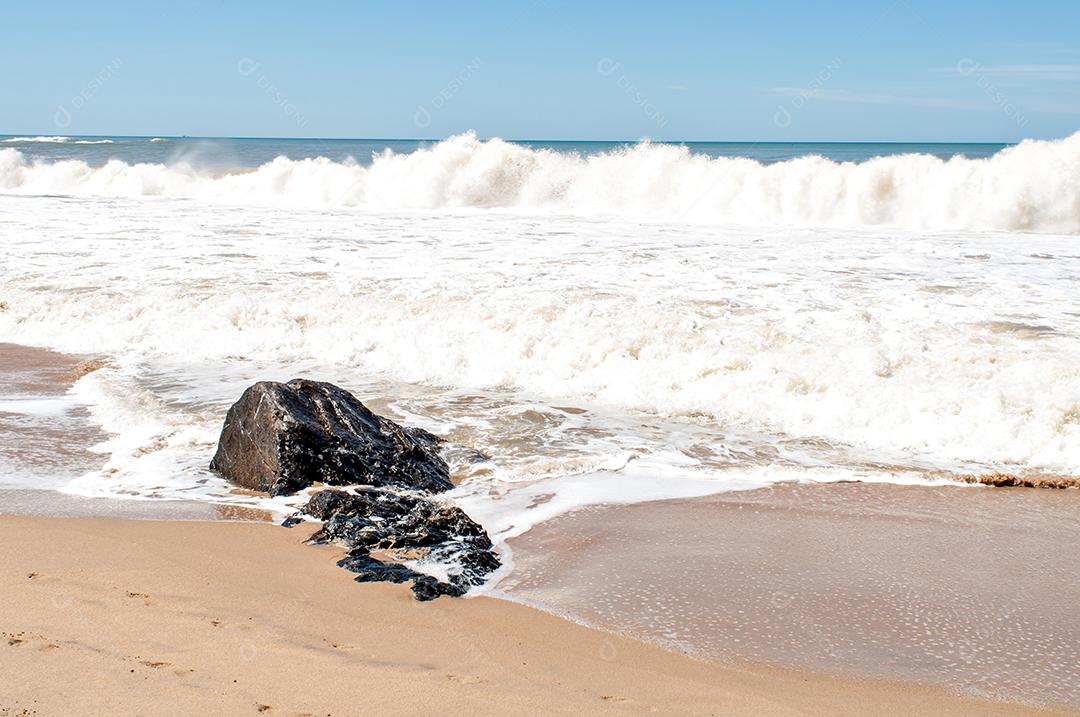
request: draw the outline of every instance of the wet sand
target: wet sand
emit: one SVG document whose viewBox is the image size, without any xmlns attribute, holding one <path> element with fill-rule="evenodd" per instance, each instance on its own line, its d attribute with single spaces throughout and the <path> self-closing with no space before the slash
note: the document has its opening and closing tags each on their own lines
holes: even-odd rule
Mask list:
<svg viewBox="0 0 1080 717">
<path fill-rule="evenodd" d="M 414 602 L 405 586 L 358 584 L 334 564 L 337 548 L 302 545 L 306 529 L 249 523 L 0 517 L 0 715 L 228 714 L 315 715 L 468 713 L 473 715 L 596 714 L 762 715 L 1016 715 L 1057 713 L 952 696 L 940 690 L 890 682 L 848 679 L 748 664 L 718 665 L 580 626 L 518 604 L 487 598 Z"/>
<path fill-rule="evenodd" d="M 54 487 L 100 465 L 103 460 L 89 449 L 107 437 L 91 421 L 85 409 L 72 405 L 66 397 L 67 391 L 82 373 L 96 365 L 91 357 L 67 355 L 43 349 L 0 343 L 0 469 L 9 476 L 16 473 L 38 480 L 42 487 Z"/>
<path fill-rule="evenodd" d="M 788 485 L 706 498 L 584 510 L 541 525 L 512 543 L 517 569 L 503 585 L 512 595 L 560 609 L 590 624 L 646 638 L 719 660 L 748 659 L 788 666 L 941 685 L 953 691 L 1031 703 L 1053 703 L 1080 708 L 1080 549 L 1080 491 L 854 484 Z"/>
<path fill-rule="evenodd" d="M 104 498 L 91 498 L 61 493 L 51 490 L 0 489 L 0 515 L 15 515 L 65 517 L 100 517 L 142 520 L 266 520 L 270 517 L 268 513 L 237 507 L 215 505 L 193 501 L 141 500 Z"/>
<path fill-rule="evenodd" d="M 68 397 L 68 391 L 78 378 L 107 364 L 102 357 L 69 355 L 41 348 L 0 343 L 0 514 L 44 515 L 77 517 L 95 516 L 146 519 L 188 519 L 243 518 L 248 516 L 230 514 L 215 506 L 193 501 L 156 501 L 82 497 L 59 493 L 55 489 L 84 473 L 100 468 L 106 458 L 92 448 L 108 438 L 93 421 L 86 410 Z"/>
</svg>

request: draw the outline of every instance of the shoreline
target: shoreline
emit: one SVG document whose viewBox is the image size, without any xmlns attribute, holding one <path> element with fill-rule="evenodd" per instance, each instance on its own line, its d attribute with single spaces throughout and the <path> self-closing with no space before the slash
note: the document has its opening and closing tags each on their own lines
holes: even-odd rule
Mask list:
<svg viewBox="0 0 1080 717">
<path fill-rule="evenodd" d="M 285 529 L 261 523 L 0 516 L 1 551 L 0 666 L 13 686 L 0 701 L 0 714 L 28 714 L 145 712 L 183 714 L 207 709 L 242 714 L 351 714 L 362 704 L 365 710 L 416 711 L 434 702 L 478 714 L 575 713 L 654 713 L 771 715 L 866 714 L 868 710 L 951 715 L 1053 715 L 1071 712 L 970 698 L 915 684 L 841 677 L 751 663 L 724 664 L 702 661 L 643 642 L 588 628 L 516 602 L 486 597 L 416 603 L 403 585 L 357 584 L 333 563 L 340 549 L 302 544 L 311 527 Z"/>
<path fill-rule="evenodd" d="M 598 576 L 608 587 L 620 584 L 624 594 L 633 594 L 633 587 L 625 584 L 650 575 L 641 569 L 651 559 L 661 558 L 676 563 L 681 556 L 677 545 L 668 546 L 669 553 L 647 549 L 658 547 L 648 542 L 654 532 L 664 530 L 664 521 L 682 510 L 690 510 L 681 522 L 697 526 L 715 509 L 751 507 L 755 515 L 783 509 L 785 522 L 812 528 L 815 516 L 828 515 L 835 525 L 850 527 L 853 512 L 868 506 L 856 496 L 877 493 L 901 495 L 912 490 L 929 498 L 932 490 L 942 495 L 974 495 L 981 488 L 955 486 L 944 490 L 906 486 L 778 484 L 768 488 L 715 495 L 694 499 L 653 501 L 629 505 L 597 506 L 554 518 L 509 543 L 518 561 L 523 557 L 526 570 L 509 576 L 489 594 L 458 601 L 486 607 L 438 608 L 439 612 L 465 610 L 464 617 L 441 617 L 445 622 L 416 631 L 414 624 L 406 638 L 411 640 L 444 641 L 448 630 L 451 635 L 484 629 L 490 615 L 498 615 L 510 632 L 531 636 L 555 636 L 538 655 L 521 641 L 530 661 L 550 660 L 549 674 L 556 682 L 577 681 L 575 690 L 587 695 L 593 683 L 583 681 L 577 670 L 569 671 L 555 665 L 564 645 L 600 641 L 599 663 L 618 662 L 609 658 L 609 645 L 623 645 L 615 653 L 642 650 L 639 657 L 667 676 L 660 679 L 651 673 L 629 675 L 624 666 L 607 665 L 608 671 L 618 679 L 612 684 L 636 689 L 644 685 L 649 689 L 624 696 L 613 686 L 601 701 L 608 706 L 646 705 L 649 696 L 664 688 L 665 681 L 688 670 L 697 676 L 692 688 L 700 691 L 704 702 L 683 703 L 675 692 L 654 700 L 662 707 L 677 706 L 682 713 L 692 713 L 702 705 L 743 714 L 777 714 L 777 705 L 772 703 L 774 685 L 781 685 L 779 697 L 791 700 L 781 705 L 792 714 L 859 714 L 853 705 L 894 705 L 899 710 L 931 709 L 938 714 L 988 714 L 986 706 L 1008 705 L 1010 715 L 1021 709 L 1032 714 L 1079 714 L 1069 701 L 1062 712 L 1044 710 L 1025 702 L 987 701 L 981 696 L 949 692 L 953 685 L 935 685 L 923 675 L 888 673 L 881 669 L 858 671 L 844 665 L 807 661 L 807 646 L 781 640 L 777 654 L 777 641 L 767 631 L 775 627 L 757 614 L 756 628 L 767 628 L 765 634 L 740 635 L 773 647 L 773 652 L 745 648 L 756 643 L 743 641 L 742 648 L 729 654 L 713 654 L 687 641 L 656 639 L 647 626 L 628 624 L 589 613 L 571 599 L 560 598 L 559 590 L 572 593 L 575 587 L 581 589 L 581 575 L 574 572 L 600 564 Z M 302 534 L 314 530 L 310 524 L 287 531 L 266 520 L 266 515 L 245 507 L 186 500 L 129 500 L 113 498 L 91 498 L 60 493 L 47 484 L 40 489 L 0 487 L 0 532 L 10 565 L 20 566 L 28 577 L 23 585 L 15 572 L 4 579 L 3 597 L 10 606 L 20 602 L 20 593 L 43 584 L 38 578 L 50 574 L 30 563 L 57 561 L 62 565 L 54 574 L 60 584 L 84 574 L 87 565 L 100 567 L 107 573 L 143 573 L 150 582 L 169 578 L 156 572 L 174 570 L 177 547 L 166 543 L 182 533 L 181 545 L 191 543 L 203 546 L 202 558 L 215 560 L 215 569 L 228 570 L 218 555 L 226 552 L 236 561 L 251 561 L 255 557 L 240 554 L 244 541 L 289 551 L 288 570 L 317 576 L 313 582 L 340 592 L 340 601 L 366 600 L 390 601 L 377 609 L 397 617 L 412 614 L 400 604 L 412 603 L 405 588 L 351 584 L 351 575 L 335 566 L 332 554 L 340 549 L 325 547 L 300 546 Z M 77 377 L 102 365 L 100 359 L 86 363 L 87 357 L 71 356 L 44 349 L 0 343 L 0 357 L 15 360 L 0 378 L 0 396 L 61 398 Z M 63 458 L 91 458 L 90 446 L 102 437 L 79 409 L 72 417 L 73 422 L 58 429 L 49 423 L 57 414 L 43 414 L 43 420 L 7 413 L 6 431 L 23 441 L 11 443 L 10 458 L 20 459 L 13 464 L 33 467 L 37 458 L 54 450 Z M 722 544 L 703 552 L 701 544 L 690 549 L 700 556 L 722 557 L 744 568 L 761 571 L 765 582 L 788 573 L 795 563 L 785 547 L 768 539 L 778 528 L 763 515 L 741 528 L 743 535 L 765 528 L 756 542 L 767 552 L 754 555 L 754 549 L 735 555 Z M 0 625 L 10 648 L 28 643 L 19 633 L 48 637 L 49 630 L 40 629 L 41 625 L 68 629 L 68 644 L 91 645 L 98 636 L 79 632 L 83 624 L 65 626 L 61 615 L 51 614 L 49 606 L 66 609 L 80 600 L 70 593 L 56 602 L 57 597 L 31 605 L 27 609 L 37 622 L 19 622 L 25 616 L 0 610 L 3 621 Z M 652 527 L 628 542 L 622 553 L 613 553 L 616 559 L 628 560 L 612 575 L 604 575 L 603 554 L 593 552 L 587 559 L 585 551 L 596 548 L 617 533 L 625 516 L 635 516 L 634 522 Z M 727 579 L 699 585 L 702 596 L 718 595 L 731 586 L 748 600 L 758 599 L 775 608 L 776 592 L 762 591 L 756 582 L 740 585 L 728 575 Z M 323 634 L 323 642 L 334 642 L 336 631 L 353 629 L 339 623 L 338 605 L 326 605 L 312 615 L 304 615 L 309 632 Z M 257 603 L 264 598 L 258 591 L 259 575 L 252 575 L 251 585 L 231 585 L 222 572 L 217 583 L 227 595 L 234 595 L 248 603 Z M 186 643 L 189 625 L 166 624 L 169 651 L 199 652 L 203 647 Z M 682 614 L 679 625 L 690 625 L 720 614 L 711 602 Z M 276 554 L 263 551 L 257 556 L 259 569 L 280 579 L 283 573 Z M 124 608 L 111 604 L 89 622 L 111 624 L 124 618 Z M 1036 491 L 1044 497 L 1006 501 L 1014 503 L 1043 503 L 1063 499 L 1072 505 L 1077 498 L 1070 493 L 1057 499 L 1050 495 L 1060 491 Z M 127 641 L 112 648 L 113 657 L 148 640 L 137 629 L 127 635 Z M 313 596 L 306 588 L 282 592 L 286 605 L 309 602 Z M 813 500 L 791 500 L 789 495 L 808 491 L 808 496 L 833 495 L 836 503 L 828 507 Z M 530 711 L 560 703 L 556 697 L 546 693 L 522 711 Z M 58 545 L 70 540 L 72 532 L 91 538 L 100 550 L 76 543 L 64 548 Z M 789 586 L 782 608 L 789 609 L 807 586 Z M 152 556 L 144 556 L 144 543 L 175 558 L 163 565 Z M 131 535 L 139 548 L 118 546 L 108 537 L 120 534 Z M 188 602 L 211 603 L 221 600 L 222 594 L 187 595 Z M 59 669 L 84 670 L 78 655 L 66 657 Z M 15 709 L 29 709 L 26 704 L 10 705 L 0 702 L 0 717 L 19 713 Z M 205 579 L 198 564 L 187 564 L 185 576 L 192 580 Z M 45 652 L 59 651 L 65 640 L 51 638 L 40 645 Z M 883 615 L 882 623 L 893 629 L 904 622 L 904 615 Z M 846 606 L 828 617 L 840 621 L 829 630 L 843 632 Z M 566 711 L 596 710 L 595 703 L 584 701 L 565 707 Z M 479 690 L 488 699 L 506 700 L 505 693 Z M 593 535 L 585 544 L 575 544 L 583 527 Z M 209 546 L 199 538 L 203 534 L 219 536 L 217 545 Z M 865 526 L 855 528 L 855 535 L 871 536 L 876 532 Z M 63 712 L 77 711 L 74 705 L 54 705 L 48 708 Z M 877 665 L 872 654 L 859 656 L 864 666 Z M 440 654 L 448 671 L 453 667 L 453 655 Z M 20 552 L 11 547 L 21 540 L 34 543 Z M 514 662 L 505 653 L 497 654 L 495 664 Z M 904 564 L 884 559 L 882 566 L 896 565 L 896 572 L 902 572 Z M 125 591 L 133 595 L 154 595 L 150 590 L 134 589 Z M 886 526 L 898 516 L 877 513 Z M 885 641 L 894 648 L 901 643 L 896 633 Z M 19 446 L 31 445 L 34 450 L 19 456 Z M 687 578 L 688 574 L 669 576 L 675 584 Z M 724 613 L 724 620 L 738 624 L 740 618 Z M 320 624 L 318 618 L 324 612 L 331 618 L 327 624 Z M 714 542 L 718 534 L 715 524 L 707 537 Z M 276 646 L 285 644 L 277 634 L 269 641 Z M 327 664 L 328 671 L 341 667 L 332 658 Z M 685 595 L 668 602 L 687 605 Z M 216 672 L 225 666 L 216 664 L 211 671 L 210 685 Z M 343 701 L 334 710 L 350 712 Z M 31 675 L 21 683 L 26 686 L 35 684 Z M 798 712 L 797 705 L 810 704 L 812 708 Z M 905 699 L 925 700 L 919 707 Z M 758 699 L 769 701 L 769 708 L 759 706 Z M 197 709 L 199 702 L 192 702 L 185 711 Z M 718 634 L 718 639 L 731 640 L 733 635 Z M 5 415 L 0 413 L 0 428 L 5 428 Z M 566 556 L 581 557 L 576 566 Z M 923 515 L 926 511 L 917 506 L 913 514 Z M 604 517 L 602 521 L 590 520 L 596 513 Z M 584 592 L 591 596 L 597 592 L 588 586 Z M 367 622 L 380 619 L 367 612 Z M 307 697 L 302 684 L 294 689 Z M 971 506 L 981 501 L 966 501 L 963 506 Z M 151 660 L 175 665 L 174 660 Z M 106 681 L 116 678 L 111 674 L 101 676 Z M 922 597 L 933 595 L 923 587 Z M 7 652 L 7 659 L 21 653 Z M 41 667 L 47 674 L 55 667 Z M 670 534 L 682 534 L 677 526 Z M 287 701 L 287 696 L 279 696 L 278 702 Z M 515 605 L 514 609 L 492 605 Z M 132 710 L 147 709 L 132 704 Z M 18 669 L 18 661 L 7 669 Z M 997 494 L 1003 496 L 1011 492 L 1004 490 Z M 480 643 L 486 646 L 495 637 Z M 1014 517 L 1012 524 L 1024 521 Z M 420 659 L 410 652 L 409 659 Z M 704 706 L 699 713 L 710 713 Z M 297 659 L 309 660 L 310 654 Z M 96 601 L 99 607 L 108 601 Z M 949 537 L 947 531 L 938 537 Z M 843 554 L 849 562 L 854 558 Z"/>
</svg>

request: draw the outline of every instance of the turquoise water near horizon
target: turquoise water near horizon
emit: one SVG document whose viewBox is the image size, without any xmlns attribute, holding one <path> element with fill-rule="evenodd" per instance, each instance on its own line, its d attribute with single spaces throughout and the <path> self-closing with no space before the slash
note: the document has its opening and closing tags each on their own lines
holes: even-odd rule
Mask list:
<svg viewBox="0 0 1080 717">
<path fill-rule="evenodd" d="M 389 150 L 395 153 L 407 153 L 436 144 L 436 139 L 348 139 L 155 137 L 94 136 L 0 135 L 0 148 L 15 148 L 32 161 L 82 160 L 95 167 L 114 158 L 129 163 L 169 164 L 185 161 L 194 166 L 224 169 L 260 166 L 280 156 L 295 160 L 318 157 L 341 161 L 351 158 L 364 165 L 370 164 L 373 156 Z M 956 156 L 975 158 L 990 157 L 1011 144 L 1005 143 L 806 142 L 654 142 L 658 145 L 684 146 L 693 154 L 711 157 L 743 157 L 766 163 L 774 163 L 812 155 L 822 156 L 835 161 L 861 162 L 875 157 L 908 154 L 926 154 L 945 159 Z M 518 145 L 568 154 L 589 155 L 615 151 L 637 143 L 633 141 L 506 140 Z"/>
</svg>

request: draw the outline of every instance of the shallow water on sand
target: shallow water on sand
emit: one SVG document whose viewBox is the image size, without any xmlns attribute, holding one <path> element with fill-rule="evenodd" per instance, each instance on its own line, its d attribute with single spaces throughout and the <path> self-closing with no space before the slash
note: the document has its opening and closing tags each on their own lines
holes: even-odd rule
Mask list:
<svg viewBox="0 0 1080 717">
<path fill-rule="evenodd" d="M 0 343 L 0 488 L 59 488 L 85 472 L 100 469 L 103 457 L 90 449 L 107 437 L 93 421 L 88 410 L 69 394 L 68 390 L 89 366 L 84 364 L 88 357 L 69 356 L 47 350 Z"/>
<path fill-rule="evenodd" d="M 104 366 L 104 362 L 94 357 L 66 355 L 45 349 L 0 343 L 0 514 L 163 519 L 266 519 L 270 514 L 259 515 L 248 512 L 241 506 L 216 505 L 200 501 L 181 501 L 131 500 L 129 495 L 89 498 L 59 491 L 86 473 L 97 474 L 107 457 L 99 447 L 108 437 L 93 420 L 88 410 L 70 392 L 71 385 L 81 377 Z"/>
<path fill-rule="evenodd" d="M 997 699 L 1080 706 L 1080 588 L 1078 492 L 854 484 L 788 485 L 698 499 L 590 509 L 553 519 L 512 542 L 516 570 L 498 586 L 512 597 L 536 603 L 589 623 L 716 659 L 747 659 L 825 671 L 920 681 Z"/>
</svg>

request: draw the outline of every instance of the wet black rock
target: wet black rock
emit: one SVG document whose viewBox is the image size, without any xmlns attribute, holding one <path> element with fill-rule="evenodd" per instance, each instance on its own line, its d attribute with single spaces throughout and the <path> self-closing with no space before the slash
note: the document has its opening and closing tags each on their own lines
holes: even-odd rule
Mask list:
<svg viewBox="0 0 1080 717">
<path fill-rule="evenodd" d="M 359 550 L 338 561 L 338 565 L 356 574 L 355 581 L 360 582 L 384 582 L 401 583 L 412 580 L 413 584 L 411 588 L 417 600 L 422 601 L 432 600 L 442 595 L 457 597 L 466 593 L 467 587 L 439 581 L 433 577 L 415 571 L 402 564 L 382 562 Z"/>
<path fill-rule="evenodd" d="M 323 528 L 316 536 L 321 541 L 338 540 L 351 547 L 361 546 L 370 549 L 411 548 L 430 547 L 456 541 L 480 549 L 491 549 L 492 543 L 482 527 L 456 506 L 436 501 L 424 496 L 371 488 L 358 488 L 352 491 L 328 490 L 315 494 L 304 508 L 304 512 L 324 522 Z"/>
<path fill-rule="evenodd" d="M 281 527 L 290 528 L 294 526 L 303 522 L 303 517 L 299 513 L 295 513 L 285 518 L 281 524 Z"/>
<path fill-rule="evenodd" d="M 316 482 L 332 485 L 360 484 L 378 486 L 394 486 L 433 493 L 452 488 L 447 464 L 437 453 L 441 440 L 423 429 L 403 427 L 368 410 L 355 396 L 333 384 L 297 378 L 288 383 L 260 382 L 250 387 L 229 410 L 210 468 L 240 486 L 277 495 L 294 493 Z"/>
<path fill-rule="evenodd" d="M 315 494 L 301 511 L 325 524 L 312 538 L 312 542 L 332 542 L 348 547 L 351 553 L 338 564 L 356 573 L 358 581 L 414 582 L 412 588 L 418 600 L 429 600 L 442 595 L 462 595 L 471 587 L 481 584 L 500 564 L 487 533 L 458 507 L 428 496 L 382 488 L 358 488 L 351 490 L 326 490 Z M 419 560 L 447 568 L 447 581 L 441 581 L 408 568 L 398 561 L 406 559 Z M 372 557 L 371 551 L 386 556 L 386 561 Z"/>
</svg>

